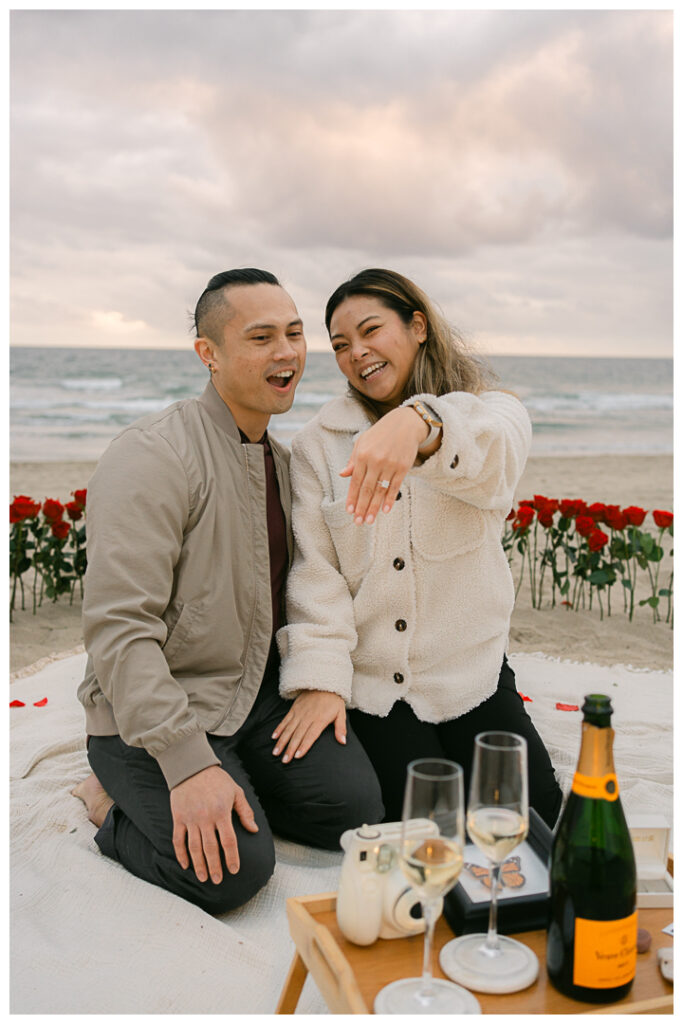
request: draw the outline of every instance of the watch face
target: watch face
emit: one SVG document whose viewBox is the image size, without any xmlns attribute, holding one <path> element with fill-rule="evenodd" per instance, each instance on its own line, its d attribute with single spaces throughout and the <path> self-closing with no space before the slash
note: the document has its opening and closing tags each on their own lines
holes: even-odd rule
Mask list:
<svg viewBox="0 0 683 1024">
<path fill-rule="evenodd" d="M 427 408 L 422 402 L 419 401 L 414 403 L 414 408 L 416 410 L 426 423 L 435 428 L 442 428 L 442 421 L 437 418 L 432 411 Z"/>
</svg>

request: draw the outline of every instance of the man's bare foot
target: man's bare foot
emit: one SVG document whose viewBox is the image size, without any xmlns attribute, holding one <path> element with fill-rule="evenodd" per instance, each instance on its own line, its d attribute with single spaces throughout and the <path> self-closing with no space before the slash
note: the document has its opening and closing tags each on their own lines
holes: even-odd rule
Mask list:
<svg viewBox="0 0 683 1024">
<path fill-rule="evenodd" d="M 91 773 L 87 778 L 75 786 L 71 793 L 83 801 L 87 809 L 89 820 L 93 822 L 96 826 L 101 827 L 110 808 L 114 802 L 101 785 L 95 774 Z"/>
</svg>

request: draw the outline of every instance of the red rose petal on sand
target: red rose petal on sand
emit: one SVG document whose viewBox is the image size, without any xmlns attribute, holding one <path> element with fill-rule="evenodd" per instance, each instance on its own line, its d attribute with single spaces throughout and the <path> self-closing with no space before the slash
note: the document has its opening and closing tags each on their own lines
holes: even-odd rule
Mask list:
<svg viewBox="0 0 683 1024">
<path fill-rule="evenodd" d="M 556 705 L 556 709 L 563 711 L 579 711 L 579 706 L 577 705 L 561 703 L 557 702 Z"/>
<path fill-rule="evenodd" d="M 25 702 L 18 700 L 14 700 L 9 703 L 10 708 L 11 707 L 23 707 L 25 706 Z"/>
<path fill-rule="evenodd" d="M 533 702 L 531 698 L 525 695 L 518 691 L 520 696 L 523 701 Z"/>
<path fill-rule="evenodd" d="M 39 707 L 45 706 L 48 702 L 48 698 L 46 697 L 36 702 L 34 702 L 34 706 Z"/>
</svg>

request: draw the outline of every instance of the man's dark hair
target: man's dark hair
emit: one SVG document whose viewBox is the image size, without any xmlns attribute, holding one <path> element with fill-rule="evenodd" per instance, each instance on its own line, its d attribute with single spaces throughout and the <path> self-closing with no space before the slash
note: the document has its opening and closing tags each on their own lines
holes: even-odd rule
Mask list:
<svg viewBox="0 0 683 1024">
<path fill-rule="evenodd" d="M 211 278 L 196 305 L 194 316 L 194 326 L 197 337 L 208 337 L 216 344 L 222 344 L 222 329 L 225 322 L 228 305 L 225 290 L 232 286 L 265 283 L 280 286 L 280 282 L 272 273 L 254 268 L 240 268 L 218 273 Z"/>
</svg>

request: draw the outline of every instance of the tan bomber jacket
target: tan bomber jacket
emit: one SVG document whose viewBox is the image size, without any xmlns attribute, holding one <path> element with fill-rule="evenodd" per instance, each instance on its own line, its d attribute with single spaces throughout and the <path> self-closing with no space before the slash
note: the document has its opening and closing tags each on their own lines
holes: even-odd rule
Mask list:
<svg viewBox="0 0 683 1024">
<path fill-rule="evenodd" d="M 85 709 L 87 732 L 92 735 L 119 735 L 127 744 L 144 748 L 158 761 L 170 788 L 209 765 L 219 763 L 205 734 L 232 735 L 245 721 L 260 686 L 271 643 L 272 623 L 264 453 L 262 444 L 244 444 L 229 410 L 210 381 L 201 397 L 180 402 L 135 422 L 111 442 L 88 485 L 87 559 L 83 607 L 84 640 L 89 657 L 78 695 Z M 287 451 L 270 437 L 292 558 L 291 505 Z"/>
</svg>

